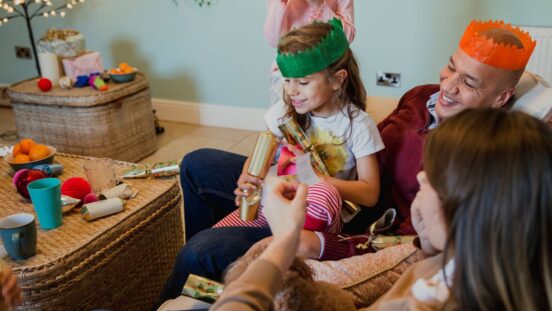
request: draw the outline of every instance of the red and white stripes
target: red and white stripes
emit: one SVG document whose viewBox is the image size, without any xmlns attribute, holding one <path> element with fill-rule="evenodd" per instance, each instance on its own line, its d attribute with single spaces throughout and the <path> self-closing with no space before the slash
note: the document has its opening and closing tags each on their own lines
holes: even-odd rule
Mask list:
<svg viewBox="0 0 552 311">
<path fill-rule="evenodd" d="M 306 220 L 304 228 L 313 231 L 321 231 L 333 233 L 340 233 L 342 228 L 342 224 L 340 216 L 342 199 L 337 189 L 332 185 L 328 183 L 317 183 L 308 187 L 307 202 L 307 211 Z M 268 227 L 268 223 L 261 209 L 258 219 L 247 222 L 240 219 L 239 214 L 239 210 L 236 210 L 218 222 L 214 227 L 242 226 L 249 227 Z"/>
</svg>

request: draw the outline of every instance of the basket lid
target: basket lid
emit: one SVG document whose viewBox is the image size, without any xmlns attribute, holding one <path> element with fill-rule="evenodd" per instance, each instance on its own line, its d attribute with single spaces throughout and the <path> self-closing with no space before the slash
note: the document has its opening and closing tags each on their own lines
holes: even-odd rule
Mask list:
<svg viewBox="0 0 552 311">
<path fill-rule="evenodd" d="M 108 83 L 109 88 L 105 91 L 99 91 L 89 87 L 67 89 L 63 89 L 59 86 L 55 86 L 48 92 L 42 92 L 37 85 L 38 78 L 34 78 L 14 84 L 8 88 L 7 95 L 13 103 L 19 104 L 24 103 L 43 105 L 49 105 L 73 107 L 89 107 L 103 105 L 124 97 L 138 92 L 148 88 L 148 81 L 142 73 L 137 73 L 136 77 L 133 81 L 125 83 Z"/>
</svg>

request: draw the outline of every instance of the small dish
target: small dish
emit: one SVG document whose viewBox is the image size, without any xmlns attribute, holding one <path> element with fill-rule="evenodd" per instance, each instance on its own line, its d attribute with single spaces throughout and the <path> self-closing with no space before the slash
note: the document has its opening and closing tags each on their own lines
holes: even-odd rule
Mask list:
<svg viewBox="0 0 552 311">
<path fill-rule="evenodd" d="M 57 151 L 55 147 L 49 146 L 48 145 L 49 152 L 50 150 L 50 155 L 42 159 L 28 162 L 24 163 L 14 163 L 13 160 L 13 154 L 11 153 L 7 155 L 4 159 L 11 167 L 14 171 L 17 171 L 23 169 L 30 169 L 35 166 L 37 165 L 44 164 L 49 164 L 53 163 L 54 157 Z"/>
<path fill-rule="evenodd" d="M 116 83 L 124 83 L 133 81 L 135 78 L 137 73 L 137 69 L 134 68 L 134 71 L 129 73 L 125 73 L 117 74 L 111 73 L 109 74 L 113 82 L 114 81 Z"/>
</svg>

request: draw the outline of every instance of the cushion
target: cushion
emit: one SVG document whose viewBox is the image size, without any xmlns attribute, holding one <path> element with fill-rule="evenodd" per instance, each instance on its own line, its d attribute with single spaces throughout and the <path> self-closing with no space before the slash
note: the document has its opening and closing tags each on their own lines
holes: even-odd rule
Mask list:
<svg viewBox="0 0 552 311">
<path fill-rule="evenodd" d="M 212 305 L 202 301 L 200 301 L 190 297 L 184 296 L 180 296 L 174 299 L 168 300 L 160 306 L 157 310 L 159 311 L 190 310 L 198 310 L 196 311 L 204 310 L 208 310 Z"/>
<path fill-rule="evenodd" d="M 512 109 L 522 111 L 532 115 L 542 120 L 549 120 L 552 116 L 552 87 L 544 79 L 537 75 L 528 71 L 526 71 L 516 86 Z"/>
<path fill-rule="evenodd" d="M 307 263 L 313 268 L 315 280 L 325 281 L 337 285 L 349 293 L 352 297 L 354 302 L 357 307 L 365 307 L 375 302 L 378 298 L 389 290 L 407 268 L 414 263 L 425 258 L 423 252 L 412 243 L 408 243 L 392 247 L 386 248 L 375 253 L 369 253 L 336 261 L 322 261 L 308 260 Z"/>
</svg>

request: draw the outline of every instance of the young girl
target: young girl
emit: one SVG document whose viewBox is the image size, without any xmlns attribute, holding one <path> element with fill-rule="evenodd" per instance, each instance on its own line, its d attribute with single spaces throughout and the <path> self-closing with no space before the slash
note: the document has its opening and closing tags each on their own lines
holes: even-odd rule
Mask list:
<svg viewBox="0 0 552 311">
<path fill-rule="evenodd" d="M 308 190 L 308 211 L 304 229 L 338 233 L 342 226 L 340 215 L 342 199 L 366 206 L 373 206 L 377 201 L 379 194 L 379 172 L 375 153 L 384 148 L 375 124 L 369 116 L 364 112 L 366 93 L 361 80 L 357 63 L 350 48 L 341 23 L 337 18 L 325 23 L 314 23 L 289 32 L 279 43 L 277 62 L 285 79 L 284 86 L 284 101 L 272 106 L 265 116 L 269 130 L 278 137 L 283 136 L 277 126 L 292 117 L 302 128 L 315 146 L 331 176 L 320 176 L 321 182 L 311 185 Z M 239 217 L 239 211 L 234 211 L 214 226 L 252 226 L 263 227 L 268 225 L 261 211 L 259 218 L 251 222 L 242 221 Z M 247 174 L 248 160 L 245 164 L 235 192 L 237 196 L 246 196 L 243 191 L 252 189 L 256 185 L 260 185 L 261 181 Z"/>
<path fill-rule="evenodd" d="M 272 47 L 277 48 L 279 39 L 292 29 L 297 28 L 312 23 L 316 20 L 326 21 L 335 18 L 339 18 L 342 22 L 344 31 L 350 43 L 353 41 L 355 33 L 354 20 L 354 4 L 353 0 L 267 0 L 267 16 L 265 21 L 264 30 L 265 37 Z M 283 79 L 281 74 L 277 65 L 273 64 L 270 75 L 270 94 L 271 104 L 275 104 L 282 99 Z"/>
</svg>

